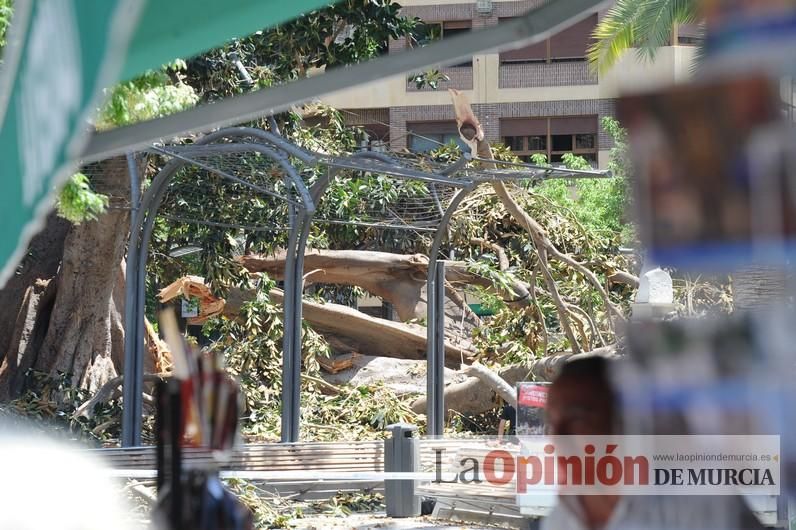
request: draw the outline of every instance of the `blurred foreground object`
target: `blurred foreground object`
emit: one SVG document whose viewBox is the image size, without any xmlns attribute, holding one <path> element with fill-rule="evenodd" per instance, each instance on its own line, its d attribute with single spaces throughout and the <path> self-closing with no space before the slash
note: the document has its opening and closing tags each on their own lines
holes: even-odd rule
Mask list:
<svg viewBox="0 0 796 530">
<path fill-rule="evenodd" d="M 746 75 L 750 72 L 765 72 L 775 77 L 793 73 L 796 65 L 793 59 L 793 48 L 796 43 L 796 4 L 789 0 L 700 0 L 698 4 L 700 15 L 706 27 L 706 36 L 703 59 L 700 65 L 700 75 L 704 77 Z"/>
<path fill-rule="evenodd" d="M 173 312 L 165 310 L 160 316 L 161 325 L 174 360 L 173 376 L 158 383 L 156 389 L 156 417 L 158 502 L 153 513 L 154 520 L 173 530 L 189 529 L 204 530 L 249 530 L 253 528 L 253 514 L 224 486 L 219 477 L 219 462 L 228 461 L 239 433 L 238 424 L 241 407 L 239 385 L 224 370 L 223 358 L 216 355 L 205 355 L 189 346 L 180 333 Z M 208 461 L 191 466 L 185 463 L 182 454 L 190 448 L 208 451 Z"/>
<path fill-rule="evenodd" d="M 656 263 L 699 269 L 724 270 L 752 262 L 781 263 L 784 252 L 792 250 L 788 244 L 796 232 L 796 214 L 791 179 L 794 166 L 780 157 L 794 137 L 782 132 L 779 117 L 777 86 L 764 77 L 746 77 L 673 87 L 654 93 L 623 97 L 618 104 L 620 119 L 628 130 L 636 174 L 636 208 L 642 240 Z"/>
<path fill-rule="evenodd" d="M 133 530 L 141 527 L 132 520 L 132 514 L 125 502 L 119 486 L 113 482 L 101 464 L 84 451 L 26 432 L 0 433 L 0 452 L 3 472 L 0 476 L 0 496 L 3 500 L 3 508 L 0 512 L 0 528 L 11 530 L 39 530 L 48 529 L 71 530 L 104 530 L 111 528 L 118 530 Z"/>
</svg>

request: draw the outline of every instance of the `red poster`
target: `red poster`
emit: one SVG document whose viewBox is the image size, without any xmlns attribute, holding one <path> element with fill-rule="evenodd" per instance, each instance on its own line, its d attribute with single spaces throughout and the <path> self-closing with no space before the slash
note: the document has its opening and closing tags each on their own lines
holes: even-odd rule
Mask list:
<svg viewBox="0 0 796 530">
<path fill-rule="evenodd" d="M 548 390 L 547 385 L 527 383 L 519 384 L 518 404 L 522 406 L 527 406 L 531 407 L 544 408 L 546 404 Z"/>
</svg>

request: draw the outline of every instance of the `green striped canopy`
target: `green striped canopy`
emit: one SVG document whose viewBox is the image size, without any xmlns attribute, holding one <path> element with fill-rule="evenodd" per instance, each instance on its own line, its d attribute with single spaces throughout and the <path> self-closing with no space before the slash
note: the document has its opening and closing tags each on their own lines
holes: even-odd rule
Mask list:
<svg viewBox="0 0 796 530">
<path fill-rule="evenodd" d="M 237 38 L 288 20 L 329 3 L 322 0 L 17 0 L 0 73 L 0 201 L 0 288 L 4 284 L 23 255 L 30 237 L 38 230 L 46 214 L 52 208 L 54 191 L 73 171 L 90 133 L 87 120 L 99 105 L 105 88 L 179 58 L 188 58 Z"/>
</svg>

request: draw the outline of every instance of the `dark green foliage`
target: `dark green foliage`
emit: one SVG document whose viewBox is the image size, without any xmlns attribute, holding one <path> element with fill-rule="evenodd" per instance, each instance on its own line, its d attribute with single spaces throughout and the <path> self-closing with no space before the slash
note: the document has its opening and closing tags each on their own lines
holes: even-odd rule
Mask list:
<svg viewBox="0 0 796 530">
<path fill-rule="evenodd" d="M 256 88 L 305 76 L 311 69 L 336 67 L 364 61 L 386 52 L 389 39 L 395 39 L 408 34 L 414 27 L 417 21 L 399 15 L 400 5 L 390 0 L 346 0 L 307 14 L 290 22 L 232 42 L 225 46 L 189 61 L 187 82 L 198 89 L 205 100 L 212 100 L 252 88 L 241 78 L 232 60 L 231 53 L 235 52 L 252 77 Z"/>
</svg>

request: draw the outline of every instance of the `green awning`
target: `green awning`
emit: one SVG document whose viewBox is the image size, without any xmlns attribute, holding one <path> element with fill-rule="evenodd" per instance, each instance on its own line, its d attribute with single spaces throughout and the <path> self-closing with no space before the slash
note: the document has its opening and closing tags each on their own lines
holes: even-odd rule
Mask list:
<svg viewBox="0 0 796 530">
<path fill-rule="evenodd" d="M 177 0 L 157 1 L 151 0 L 146 2 L 130 43 L 128 52 L 120 79 L 131 79 L 147 69 L 152 69 L 178 58 L 186 59 L 222 44 L 234 38 L 242 37 L 295 18 L 304 13 L 328 4 L 333 4 L 336 0 Z"/>
<path fill-rule="evenodd" d="M 167 0 L 17 0 L 0 78 L 0 220 L 0 288 L 12 273 L 28 242 L 52 206 L 55 190 L 72 173 L 90 135 L 87 121 L 102 101 L 103 89 L 178 58 L 188 58 L 228 41 L 280 23 L 328 3 L 324 0 Z"/>
</svg>

